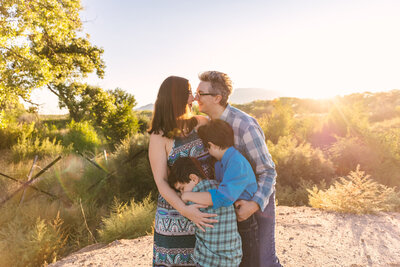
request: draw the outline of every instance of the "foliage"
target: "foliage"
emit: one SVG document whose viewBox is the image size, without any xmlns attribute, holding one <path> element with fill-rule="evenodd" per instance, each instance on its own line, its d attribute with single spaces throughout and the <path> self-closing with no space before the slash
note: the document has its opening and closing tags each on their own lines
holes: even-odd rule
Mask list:
<svg viewBox="0 0 400 267">
<path fill-rule="evenodd" d="M 314 132 L 313 136 L 311 138 L 311 142 L 314 146 L 323 147 L 329 146 L 336 141 L 338 137 L 345 137 L 362 136 L 369 128 L 368 116 L 362 103 L 363 102 L 357 102 L 347 105 L 343 99 L 338 98 L 332 103 L 334 103 L 321 128 Z"/>
<path fill-rule="evenodd" d="M 319 190 L 316 186 L 312 190 L 308 190 L 310 194 L 309 199 L 310 204 L 312 207 L 332 211 L 361 214 L 368 213 L 373 213 L 381 211 L 393 211 L 400 208 L 400 194 L 395 192 L 395 188 L 389 188 L 374 181 L 357 166 L 356 170 L 351 172 L 347 177 L 339 177 L 331 187 L 326 190 Z"/>
<path fill-rule="evenodd" d="M 290 106 L 282 104 L 278 99 L 277 101 L 273 101 L 273 110 L 269 113 L 265 114 L 260 121 L 260 125 L 265 133 L 266 139 L 270 141 L 275 144 L 278 142 L 279 137 L 286 136 L 290 135 L 293 131 L 294 123 L 293 117 L 294 115 L 293 111 Z"/>
<path fill-rule="evenodd" d="M 119 142 L 130 135 L 137 133 L 139 128 L 138 121 L 137 117 L 133 110 L 136 105 L 136 101 L 133 95 L 129 94 L 118 88 L 117 89 L 108 91 L 108 93 L 114 97 L 114 101 L 113 102 L 114 108 L 106 120 L 106 124 L 100 125 L 104 130 L 105 136 L 113 145 Z"/>
<path fill-rule="evenodd" d="M 361 165 L 367 172 L 371 174 L 374 180 L 379 182 L 388 186 L 400 186 L 400 163 L 398 139 L 400 136 L 400 130 L 396 134 L 390 135 L 390 132 L 384 134 L 378 135 L 370 133 L 362 137 L 344 138 L 338 138 L 338 141 L 331 146 L 328 151 L 330 158 L 334 164 L 338 175 L 344 175 L 355 169 L 357 165 Z"/>
<path fill-rule="evenodd" d="M 63 143 L 67 146 L 72 145 L 74 150 L 79 152 L 92 151 L 92 152 L 102 144 L 93 126 L 88 123 L 90 122 L 85 121 L 79 122 L 75 122 L 73 119 L 67 126 L 68 132 L 63 138 Z"/>
<path fill-rule="evenodd" d="M 276 166 L 276 170 L 278 175 L 277 180 L 278 183 L 283 186 L 292 186 L 292 188 L 297 188 L 300 184 L 300 180 L 310 181 L 316 184 L 320 183 L 323 180 L 329 182 L 334 175 L 334 168 L 332 162 L 324 156 L 321 150 L 312 148 L 309 143 L 301 143 L 289 136 L 281 137 L 276 145 L 269 141 L 268 142 L 268 147 Z"/>
<path fill-rule="evenodd" d="M 62 255 L 65 249 L 67 238 L 67 234 L 62 230 L 63 222 L 58 213 L 54 219 L 30 218 L 21 214 L 15 217 L 1 226 L 0 231 L 0 266 L 40 266 L 45 263 L 50 263 L 56 261 L 60 255 Z"/>
<path fill-rule="evenodd" d="M 320 128 L 323 122 L 323 115 L 318 114 L 316 115 L 304 115 L 294 116 L 294 121 L 293 125 L 292 134 L 298 141 L 311 143 L 312 142 L 312 138 L 317 130 L 318 129 Z"/>
<path fill-rule="evenodd" d="M 138 132 L 141 133 L 145 133 L 150 126 L 151 121 L 153 112 L 151 111 L 143 110 L 145 111 L 141 111 L 137 112 L 137 115 L 139 128 Z"/>
<path fill-rule="evenodd" d="M 10 148 L 17 143 L 18 139 L 24 134 L 27 136 L 31 135 L 34 129 L 34 122 L 24 124 L 19 122 L 18 118 L 24 115 L 26 112 L 22 104 L 17 101 L 10 103 L 6 103 L 0 104 L 0 149 Z"/>
<path fill-rule="evenodd" d="M 104 63 L 101 58 L 103 50 L 90 44 L 88 35 L 84 36 L 82 32 L 82 24 L 79 14 L 81 7 L 80 1 L 70 0 L 57 1 L 47 0 L 22 1 L 3 0 L 0 9 L 0 37 L 0 74 L 2 78 L 0 84 L 0 103 L 12 96 L 19 96 L 28 100 L 32 89 L 46 86 L 54 93 L 59 96 L 61 102 L 68 99 L 69 90 L 58 90 L 57 85 L 62 84 L 68 84 L 71 80 L 83 77 L 96 70 L 98 76 L 103 77 L 104 73 Z"/>
<path fill-rule="evenodd" d="M 116 171 L 114 180 L 110 187 L 115 188 L 115 192 L 118 192 L 118 198 L 124 201 L 126 201 L 133 197 L 139 202 L 151 192 L 154 196 L 157 191 L 148 159 L 148 148 L 149 138 L 148 134 L 137 134 L 122 141 L 121 145 L 118 145 L 115 152 L 110 157 L 110 168 Z"/>
<path fill-rule="evenodd" d="M 54 138 L 51 142 L 48 137 L 42 140 L 38 138 L 33 139 L 29 138 L 25 138 L 23 137 L 17 141 L 19 142 L 11 148 L 13 156 L 13 161 L 17 162 L 25 159 L 32 158 L 36 155 L 41 159 L 47 156 L 53 156 L 62 154 L 64 151 L 64 147 L 58 142 Z"/>
<path fill-rule="evenodd" d="M 68 96 L 66 100 L 60 101 L 60 107 L 64 107 L 68 108 L 70 116 L 73 120 L 78 121 L 87 120 L 92 122 L 96 125 L 102 125 L 106 123 L 106 119 L 109 115 L 113 108 L 113 104 L 114 100 L 113 96 L 108 93 L 100 87 L 75 82 L 67 85 L 61 84 L 57 85 L 57 91 L 69 91 Z"/>
<path fill-rule="evenodd" d="M 110 216 L 102 219 L 102 226 L 98 231 L 101 241 L 109 243 L 114 240 L 125 238 L 130 239 L 136 238 L 148 234 L 151 232 L 153 224 L 155 209 L 155 203 L 151 201 L 151 197 L 147 197 L 140 203 L 135 203 L 133 199 L 131 200 L 129 205 L 125 203 L 120 203 L 116 200 L 115 200 L 111 209 Z"/>
<path fill-rule="evenodd" d="M 137 105 L 134 96 L 118 88 L 114 90 L 106 91 L 99 87 L 92 86 L 85 84 L 73 83 L 67 86 L 65 85 L 58 85 L 59 88 L 69 88 L 70 94 L 67 101 L 60 103 L 60 107 L 67 107 L 70 113 L 72 119 L 79 122 L 85 120 L 89 121 L 101 131 L 111 146 L 113 146 L 128 136 L 137 132 L 139 128 L 137 116 L 132 109 Z"/>
<path fill-rule="evenodd" d="M 277 181 L 276 188 L 276 192 L 277 204 L 285 206 L 308 206 L 308 198 L 309 194 L 307 190 L 311 189 L 315 186 L 320 189 L 325 188 L 326 186 L 325 181 L 322 181 L 317 185 L 311 181 L 306 181 L 301 178 L 297 186 L 293 187 L 289 185 L 283 186 Z"/>
</svg>

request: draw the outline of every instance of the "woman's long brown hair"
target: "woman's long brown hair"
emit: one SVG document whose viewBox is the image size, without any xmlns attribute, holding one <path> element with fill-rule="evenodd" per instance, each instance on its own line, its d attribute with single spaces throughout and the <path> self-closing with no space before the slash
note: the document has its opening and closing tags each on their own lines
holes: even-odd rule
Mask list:
<svg viewBox="0 0 400 267">
<path fill-rule="evenodd" d="M 155 104 L 151 126 L 147 133 L 152 133 L 161 134 L 165 137 L 172 138 L 190 133 L 197 124 L 197 119 L 193 117 L 187 104 L 190 90 L 190 85 L 187 79 L 175 76 L 171 76 L 164 80 L 160 87 Z"/>
</svg>

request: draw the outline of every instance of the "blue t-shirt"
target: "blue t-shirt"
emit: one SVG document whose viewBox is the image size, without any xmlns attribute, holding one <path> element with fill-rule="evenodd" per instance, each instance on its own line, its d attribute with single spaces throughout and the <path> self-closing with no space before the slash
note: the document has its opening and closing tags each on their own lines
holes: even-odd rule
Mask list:
<svg viewBox="0 0 400 267">
<path fill-rule="evenodd" d="M 229 147 L 223 156 L 221 160 L 215 163 L 215 179 L 220 183 L 217 189 L 210 189 L 209 192 L 211 195 L 214 209 L 224 206 L 232 205 L 237 199 L 251 200 L 257 189 L 257 183 L 255 175 L 250 164 L 244 156 L 237 150 L 233 147 Z"/>
</svg>

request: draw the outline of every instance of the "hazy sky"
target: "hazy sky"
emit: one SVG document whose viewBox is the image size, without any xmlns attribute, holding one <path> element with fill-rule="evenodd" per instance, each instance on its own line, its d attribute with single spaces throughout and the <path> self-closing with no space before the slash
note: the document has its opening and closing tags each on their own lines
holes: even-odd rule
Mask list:
<svg viewBox="0 0 400 267">
<path fill-rule="evenodd" d="M 400 89 L 400 1 L 336 0 L 323 1 L 319 0 L 311 1 L 300 0 L 252 1 L 219 0 L 209 1 L 180 0 L 136 1 L 110 0 L 81 0 L 84 10 L 81 16 L 84 21 L 85 32 L 90 34 L 92 43 L 105 49 L 104 58 L 106 65 L 106 76 L 102 81 L 91 76 L 89 83 L 108 89 L 119 87 L 133 94 L 141 106 L 154 101 L 161 82 L 169 75 L 176 75 L 188 78 L 195 89 L 198 83 L 197 73 L 207 70 L 217 70 L 225 72 L 232 78 L 235 88 L 263 88 L 280 92 L 290 96 L 320 98 L 357 92 Z M 34 93 L 41 104 L 51 99 L 46 92 Z M 42 108 L 55 114 L 56 99 L 52 104 Z"/>
</svg>

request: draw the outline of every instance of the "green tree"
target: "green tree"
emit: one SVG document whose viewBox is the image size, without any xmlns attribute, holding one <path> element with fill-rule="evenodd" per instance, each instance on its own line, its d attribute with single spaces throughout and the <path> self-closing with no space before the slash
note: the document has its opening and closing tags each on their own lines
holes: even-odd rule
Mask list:
<svg viewBox="0 0 400 267">
<path fill-rule="evenodd" d="M 104 131 L 107 139 L 113 144 L 119 142 L 128 136 L 132 134 L 137 133 L 139 129 L 139 125 L 137 117 L 133 109 L 136 105 L 136 101 L 133 95 L 126 92 L 119 88 L 113 90 L 109 90 L 108 92 L 114 99 L 114 107 L 107 118 L 106 117 L 106 122 L 103 126 Z"/>
<path fill-rule="evenodd" d="M 89 35 L 84 35 L 82 31 L 82 23 L 79 16 L 81 8 L 80 0 L 64 0 L 60 1 L 50 0 L 2 0 L 0 10 L 0 102 L 4 101 L 11 96 L 19 96 L 28 101 L 32 89 L 45 86 L 60 98 L 61 102 L 65 101 L 74 87 L 60 87 L 61 84 L 70 84 L 75 80 L 84 77 L 95 70 L 99 77 L 103 77 L 105 65 L 102 59 L 103 49 L 92 45 L 89 40 Z"/>
</svg>

